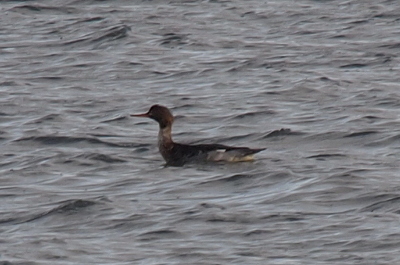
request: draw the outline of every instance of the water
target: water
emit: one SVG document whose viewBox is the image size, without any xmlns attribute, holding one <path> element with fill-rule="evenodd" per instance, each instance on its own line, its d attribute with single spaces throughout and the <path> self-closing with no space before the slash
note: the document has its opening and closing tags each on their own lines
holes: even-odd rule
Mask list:
<svg viewBox="0 0 400 265">
<path fill-rule="evenodd" d="M 0 264 L 391 264 L 399 263 L 399 209 L 400 193 L 399 165 L 400 115 L 399 64 L 400 2 L 391 1 L 137 1 L 5 1 L 1 1 L 0 84 L 0 143 L 1 149 Z M 155 102 L 170 107 L 176 116 L 174 139 L 179 142 L 212 143 L 269 148 L 257 155 L 254 163 L 199 165 L 165 168 L 156 143 L 158 125 L 152 121 L 129 117 L 131 113 L 145 112 Z"/>
</svg>

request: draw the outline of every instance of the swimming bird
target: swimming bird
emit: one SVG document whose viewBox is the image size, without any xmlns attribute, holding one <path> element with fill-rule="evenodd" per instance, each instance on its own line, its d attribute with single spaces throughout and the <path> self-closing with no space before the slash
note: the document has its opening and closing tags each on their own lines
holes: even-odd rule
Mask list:
<svg viewBox="0 0 400 265">
<path fill-rule="evenodd" d="M 143 117 L 150 118 L 158 122 L 159 126 L 158 143 L 159 150 L 166 163 L 167 166 L 181 166 L 188 162 L 213 161 L 227 161 L 231 162 L 252 161 L 253 159 L 253 155 L 265 149 L 266 148 L 253 149 L 246 147 L 235 147 L 218 144 L 205 144 L 191 145 L 176 143 L 172 140 L 171 131 L 174 118 L 171 112 L 167 107 L 159 105 L 153 105 L 146 113 L 140 114 L 132 114 L 133 117 Z"/>
</svg>

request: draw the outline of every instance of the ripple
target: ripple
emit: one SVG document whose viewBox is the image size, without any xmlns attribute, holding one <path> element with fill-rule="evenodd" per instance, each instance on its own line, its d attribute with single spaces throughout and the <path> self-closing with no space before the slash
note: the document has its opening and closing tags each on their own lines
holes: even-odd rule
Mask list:
<svg viewBox="0 0 400 265">
<path fill-rule="evenodd" d="M 332 1 L 240 1 L 141 1 L 73 0 L 64 5 L 59 1 L 3 1 L 0 42 L 0 89 L 1 201 L 1 262 L 16 264 L 52 264 L 61 263 L 108 264 L 257 264 L 400 264 L 398 252 L 400 180 L 398 176 L 400 83 L 398 60 L 398 17 L 400 5 L 393 1 L 342 1 L 334 6 Z M 164 167 L 156 141 L 158 125 L 150 121 L 138 121 L 126 118 L 126 113 L 142 110 L 155 103 L 166 105 L 177 111 L 175 133 L 176 140 L 223 143 L 237 146 L 268 147 L 253 163 L 196 165 L 179 168 Z"/>
<path fill-rule="evenodd" d="M 56 206 L 49 210 L 41 212 L 18 217 L 13 217 L 5 219 L 0 220 L 0 223 L 10 223 L 17 224 L 26 223 L 34 221 L 54 215 L 69 213 L 80 213 L 78 212 L 97 203 L 93 201 L 78 199 L 73 199 L 75 200 L 71 200 L 60 202 L 58 206 Z"/>
<path fill-rule="evenodd" d="M 356 132 L 345 135 L 344 137 L 360 137 L 369 135 L 374 134 L 380 133 L 377 131 L 362 131 L 360 132 Z"/>
</svg>

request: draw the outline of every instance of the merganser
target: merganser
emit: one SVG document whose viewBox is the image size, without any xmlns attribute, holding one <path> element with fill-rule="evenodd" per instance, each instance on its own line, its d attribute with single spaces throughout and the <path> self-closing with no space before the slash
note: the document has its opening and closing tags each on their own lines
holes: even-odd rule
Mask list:
<svg viewBox="0 0 400 265">
<path fill-rule="evenodd" d="M 218 144 L 209 144 L 189 145 L 176 143 L 172 140 L 171 131 L 174 118 L 171 112 L 167 107 L 159 105 L 153 105 L 147 113 L 139 114 L 133 114 L 130 116 L 139 117 L 145 117 L 153 119 L 159 123 L 158 146 L 161 154 L 165 161 L 167 166 L 181 166 L 188 162 L 205 161 L 227 161 L 231 162 L 252 161 L 253 159 L 253 155 L 265 149 L 266 148 L 255 149 L 251 149 L 247 147 L 235 147 Z"/>
</svg>

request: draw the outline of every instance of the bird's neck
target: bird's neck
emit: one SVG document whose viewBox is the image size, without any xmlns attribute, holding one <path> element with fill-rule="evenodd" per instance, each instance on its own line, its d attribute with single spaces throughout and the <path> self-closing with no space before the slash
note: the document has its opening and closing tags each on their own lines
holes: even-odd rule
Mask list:
<svg viewBox="0 0 400 265">
<path fill-rule="evenodd" d="M 158 137 L 158 145 L 160 149 L 167 149 L 173 145 L 173 142 L 171 134 L 171 127 L 173 126 L 168 126 L 162 127 L 160 126 Z"/>
</svg>

